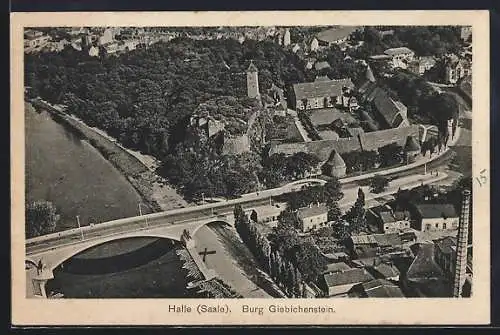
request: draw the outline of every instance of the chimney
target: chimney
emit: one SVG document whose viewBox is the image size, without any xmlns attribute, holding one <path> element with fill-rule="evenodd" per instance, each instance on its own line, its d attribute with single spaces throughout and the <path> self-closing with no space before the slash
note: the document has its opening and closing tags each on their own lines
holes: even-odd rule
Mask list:
<svg viewBox="0 0 500 335">
<path fill-rule="evenodd" d="M 468 233 L 468 229 L 470 213 L 470 198 L 471 192 L 468 190 L 464 190 L 463 193 L 462 206 L 458 230 L 457 242 L 456 257 L 455 271 L 453 289 L 453 297 L 460 297 L 462 292 L 462 288 L 465 282 L 466 278 L 467 255 Z"/>
</svg>

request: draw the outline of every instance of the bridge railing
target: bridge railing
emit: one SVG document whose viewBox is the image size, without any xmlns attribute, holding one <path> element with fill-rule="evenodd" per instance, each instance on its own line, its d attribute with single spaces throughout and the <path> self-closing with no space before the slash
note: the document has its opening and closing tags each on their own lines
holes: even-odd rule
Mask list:
<svg viewBox="0 0 500 335">
<path fill-rule="evenodd" d="M 44 235 L 32 238 L 26 240 L 26 246 L 30 246 L 39 243 L 64 237 L 75 236 L 84 232 L 103 229 L 135 222 L 172 217 L 177 215 L 200 212 L 207 210 L 231 207 L 237 204 L 243 204 L 259 200 L 263 200 L 270 197 L 267 195 L 255 198 L 241 198 L 229 200 L 225 202 L 214 203 L 171 210 L 162 212 L 154 213 L 114 220 L 87 226 L 83 226 L 80 228 L 74 228 L 54 233 Z M 215 218 L 219 216 L 214 215 Z"/>
</svg>

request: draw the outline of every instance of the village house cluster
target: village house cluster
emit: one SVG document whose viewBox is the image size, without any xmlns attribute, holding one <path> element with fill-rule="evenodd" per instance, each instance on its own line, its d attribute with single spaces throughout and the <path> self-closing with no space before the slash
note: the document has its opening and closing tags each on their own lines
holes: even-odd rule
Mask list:
<svg viewBox="0 0 500 335">
<path fill-rule="evenodd" d="M 411 203 L 405 210 L 395 210 L 387 204 L 368 209 L 369 220 L 372 225 L 373 232 L 350 236 L 344 244 L 332 250 L 331 246 L 334 241 L 328 238 L 316 238 L 317 246 L 328 263 L 318 281 L 306 284 L 307 297 L 328 297 L 332 298 L 347 297 L 440 297 L 457 296 L 457 281 L 464 283 L 459 290 L 461 296 L 470 296 L 472 287 L 472 248 L 467 243 L 467 237 L 464 231 L 468 229 L 470 210 L 470 194 L 464 194 L 462 212 L 458 213 L 451 204 Z M 325 204 L 316 203 L 299 209 L 295 213 L 296 226 L 302 237 L 314 236 L 316 230 L 335 224 L 347 224 L 328 222 L 328 209 Z M 249 211 L 247 215 L 261 227 L 276 227 L 279 215 L 287 207 L 280 204 L 264 206 L 258 209 Z M 461 264 L 456 263 L 462 257 Z"/>
<path fill-rule="evenodd" d="M 430 297 L 467 296 L 471 295 L 471 280 L 472 272 L 471 249 L 464 240 L 463 230 L 468 226 L 469 208 L 463 208 L 460 214 L 452 204 L 427 202 L 411 202 L 406 208 L 399 208 L 390 202 L 367 208 L 367 217 L 371 232 L 350 236 L 344 245 L 333 250 L 327 239 L 315 236 L 316 231 L 334 224 L 349 224 L 349 222 L 328 222 L 328 206 L 321 203 L 313 203 L 295 211 L 295 225 L 301 237 L 314 236 L 323 256 L 330 261 L 318 282 L 306 284 L 307 297 Z M 295 133 L 302 134 L 299 141 L 272 140 L 269 155 L 281 153 L 289 156 L 301 152 L 312 153 L 320 159 L 320 166 L 309 175 L 321 174 L 339 177 L 346 176 L 346 164 L 341 155 L 354 151 L 375 150 L 389 144 L 397 144 L 403 148 L 406 163 L 416 162 L 422 155 L 421 144 L 429 138 L 436 135 L 436 126 L 423 124 L 412 124 L 408 118 L 408 108 L 400 101 L 394 99 L 377 82 L 368 63 L 365 79 L 357 88 L 349 78 L 333 79 L 319 75 L 314 82 L 299 83 L 292 85 L 289 97 L 283 94 L 284 90 L 273 85 L 273 97 L 277 105 L 285 106 L 280 113 L 307 116 L 298 120 Z M 431 57 L 415 58 L 414 52 L 407 47 L 388 49 L 383 55 L 373 57 L 375 61 L 385 60 L 393 68 L 405 68 L 420 75 L 434 66 L 435 60 Z M 275 227 L 278 223 L 278 216 L 284 210 L 283 206 L 274 208 L 270 204 L 266 210 L 254 211 L 251 215 L 254 221 L 269 227 Z M 248 97 L 260 99 L 257 68 L 252 63 L 247 72 Z M 333 125 L 326 139 L 318 129 L 324 123 Z M 303 134 L 309 124 L 319 135 L 319 139 Z M 285 31 L 283 45 L 290 45 L 289 34 Z M 352 120 L 368 121 L 362 128 Z M 464 195 L 464 207 L 469 205 L 469 195 Z M 319 42 L 317 46 L 314 38 L 310 50 L 321 47 Z M 345 43 L 344 39 L 333 39 L 330 43 Z M 316 63 L 317 69 L 329 65 Z M 370 106 L 371 114 L 366 113 L 366 106 Z M 460 73 L 460 79 L 471 72 Z M 457 288 L 457 282 L 465 284 Z"/>
</svg>

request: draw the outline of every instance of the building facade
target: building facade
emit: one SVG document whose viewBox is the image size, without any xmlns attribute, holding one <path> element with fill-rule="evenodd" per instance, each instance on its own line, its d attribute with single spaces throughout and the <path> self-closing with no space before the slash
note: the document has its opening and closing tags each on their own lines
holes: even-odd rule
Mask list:
<svg viewBox="0 0 500 335">
<path fill-rule="evenodd" d="M 302 232 L 308 232 L 317 229 L 326 225 L 328 221 L 328 210 L 325 204 L 320 204 L 312 205 L 307 207 L 301 208 L 297 211 L 297 218 L 300 228 Z"/>
<path fill-rule="evenodd" d="M 405 47 L 401 47 L 397 48 L 391 48 L 384 51 L 384 54 L 389 56 L 391 60 L 391 66 L 394 68 L 400 68 L 404 69 L 408 68 L 408 64 L 414 60 L 415 53 L 410 49 Z"/>
<path fill-rule="evenodd" d="M 428 231 L 449 230 L 458 229 L 459 218 L 452 204 L 419 204 L 413 206 L 413 210 L 414 218 L 412 228 L 422 232 Z"/>
<path fill-rule="evenodd" d="M 293 107 L 298 110 L 318 109 L 323 108 L 329 108 L 337 106 L 342 106 L 345 104 L 348 108 L 349 99 L 349 95 L 352 89 L 354 89 L 354 85 L 349 78 L 336 80 L 330 80 L 323 77 L 318 77 L 314 82 L 294 84 L 293 87 Z"/>
<path fill-rule="evenodd" d="M 468 76 L 472 74 L 471 65 L 469 61 L 465 59 L 458 59 L 450 59 L 446 62 L 445 69 L 445 82 L 451 84 L 455 84 L 462 78 Z"/>
<path fill-rule="evenodd" d="M 387 211 L 385 212 L 380 212 L 378 216 L 379 216 L 379 226 L 381 231 L 385 234 L 399 233 L 400 232 L 410 228 L 410 217 L 408 212 L 397 212 Z"/>
</svg>

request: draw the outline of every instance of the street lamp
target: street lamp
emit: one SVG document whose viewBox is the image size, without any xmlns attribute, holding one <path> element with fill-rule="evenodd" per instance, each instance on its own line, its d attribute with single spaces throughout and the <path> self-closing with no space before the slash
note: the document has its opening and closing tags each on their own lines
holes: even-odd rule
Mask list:
<svg viewBox="0 0 500 335">
<path fill-rule="evenodd" d="M 84 236 L 83 231 L 80 224 L 79 215 L 76 215 L 76 216 L 78 227 L 80 231 L 81 235 L 81 239 L 82 241 L 84 240 Z"/>
<path fill-rule="evenodd" d="M 144 215 L 142 213 L 141 202 L 138 203 L 139 212 L 140 216 Z M 145 216 L 145 221 L 146 227 L 148 227 L 147 216 Z"/>
</svg>

